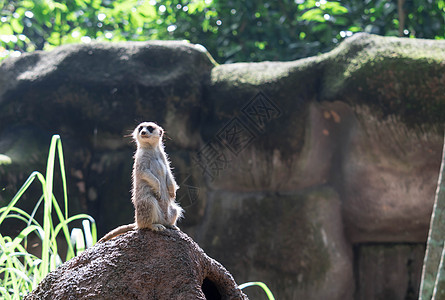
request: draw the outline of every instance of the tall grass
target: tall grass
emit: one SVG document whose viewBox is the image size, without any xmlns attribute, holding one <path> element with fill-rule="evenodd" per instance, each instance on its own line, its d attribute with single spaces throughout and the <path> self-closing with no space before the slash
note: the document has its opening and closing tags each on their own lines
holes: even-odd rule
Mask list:
<svg viewBox="0 0 445 300">
<path fill-rule="evenodd" d="M 62 145 L 60 136 L 54 134 L 50 145 L 45 176 L 36 171 L 32 173 L 10 202 L 8 206 L 0 208 L 0 227 L 6 219 L 12 218 L 24 222 L 25 228 L 14 238 L 0 234 L 0 299 L 19 299 L 36 287 L 41 280 L 50 272 L 63 263 L 60 253 L 60 241 L 66 242 L 67 250 L 65 260 L 69 260 L 84 250 L 85 246 L 90 247 L 96 242 L 97 238 L 95 219 L 85 213 L 69 217 L 68 212 L 68 198 Z M 36 204 L 33 211 L 29 214 L 16 206 L 18 202 L 29 187 L 36 179 L 42 185 L 42 195 Z M 58 155 L 59 167 L 62 180 L 64 210 L 61 209 L 53 193 L 54 172 L 56 160 L 56 154 Z M 41 254 L 39 258 L 27 251 L 28 239 L 31 234 L 35 234 L 41 241 Z M 83 230 L 75 227 L 70 233 L 68 224 L 77 220 L 83 220 Z M 43 208 L 43 227 L 34 217 L 39 210 Z M 55 239 L 59 237 L 59 242 Z"/>
</svg>

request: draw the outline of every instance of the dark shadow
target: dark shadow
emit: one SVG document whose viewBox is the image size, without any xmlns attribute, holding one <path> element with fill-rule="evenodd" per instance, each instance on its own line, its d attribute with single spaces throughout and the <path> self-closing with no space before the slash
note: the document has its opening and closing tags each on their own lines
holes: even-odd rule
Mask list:
<svg viewBox="0 0 445 300">
<path fill-rule="evenodd" d="M 218 300 L 222 299 L 221 295 L 216 286 L 214 282 L 213 282 L 207 278 L 205 278 L 202 285 L 202 290 L 207 300 Z"/>
</svg>

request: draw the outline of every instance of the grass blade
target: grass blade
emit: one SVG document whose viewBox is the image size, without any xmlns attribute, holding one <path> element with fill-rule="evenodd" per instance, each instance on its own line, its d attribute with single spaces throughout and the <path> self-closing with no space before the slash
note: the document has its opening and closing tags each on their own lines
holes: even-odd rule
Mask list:
<svg viewBox="0 0 445 300">
<path fill-rule="evenodd" d="M 239 285 L 239 288 L 242 289 L 246 288 L 247 287 L 254 286 L 258 286 L 262 288 L 266 294 L 269 300 L 275 300 L 275 299 L 272 293 L 268 287 L 267 286 L 267 285 L 261 282 L 249 282 Z"/>
<path fill-rule="evenodd" d="M 34 171 L 28 178 L 11 201 L 6 208 L 2 208 L 2 210 L 5 209 L 0 217 L 0 224 L 1 224 L 9 213 L 12 208 L 13 207 L 14 207 L 17 202 L 28 188 L 37 176 L 39 178 L 39 174 L 43 179 L 43 175 L 38 172 Z"/>
<path fill-rule="evenodd" d="M 441 260 L 445 234 L 445 222 L 444 224 L 445 216 L 445 135 L 444 137 L 444 141 L 441 166 L 440 169 L 434 204 L 433 211 L 431 216 L 429 233 L 428 234 L 427 246 L 425 254 L 419 296 L 419 300 L 429 300 L 432 296 L 439 268 L 440 260 Z"/>
<path fill-rule="evenodd" d="M 65 212 L 65 219 L 69 218 L 68 217 L 68 197 L 67 190 L 66 175 L 64 162 L 64 158 L 62 146 L 62 142 L 60 136 L 56 136 L 58 137 L 57 142 L 57 146 L 59 161 L 60 170 L 62 181 L 63 192 L 64 196 Z"/>
</svg>

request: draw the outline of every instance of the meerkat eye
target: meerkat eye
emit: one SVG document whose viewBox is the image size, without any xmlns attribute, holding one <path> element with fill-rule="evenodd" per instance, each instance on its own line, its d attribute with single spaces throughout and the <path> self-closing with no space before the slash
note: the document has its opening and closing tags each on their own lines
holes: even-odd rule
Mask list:
<svg viewBox="0 0 445 300">
<path fill-rule="evenodd" d="M 138 131 L 139 132 L 141 132 L 143 128 L 143 126 L 139 126 Z"/>
<path fill-rule="evenodd" d="M 153 132 L 155 128 L 152 126 L 147 126 L 148 131 L 151 133 Z"/>
</svg>

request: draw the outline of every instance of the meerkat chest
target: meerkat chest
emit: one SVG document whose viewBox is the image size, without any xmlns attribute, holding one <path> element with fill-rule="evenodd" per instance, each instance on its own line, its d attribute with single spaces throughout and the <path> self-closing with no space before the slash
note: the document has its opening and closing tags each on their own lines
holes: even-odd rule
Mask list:
<svg viewBox="0 0 445 300">
<path fill-rule="evenodd" d="M 165 164 L 161 158 L 154 157 L 150 162 L 150 169 L 155 176 L 159 178 L 164 178 L 166 175 L 166 168 Z"/>
</svg>

